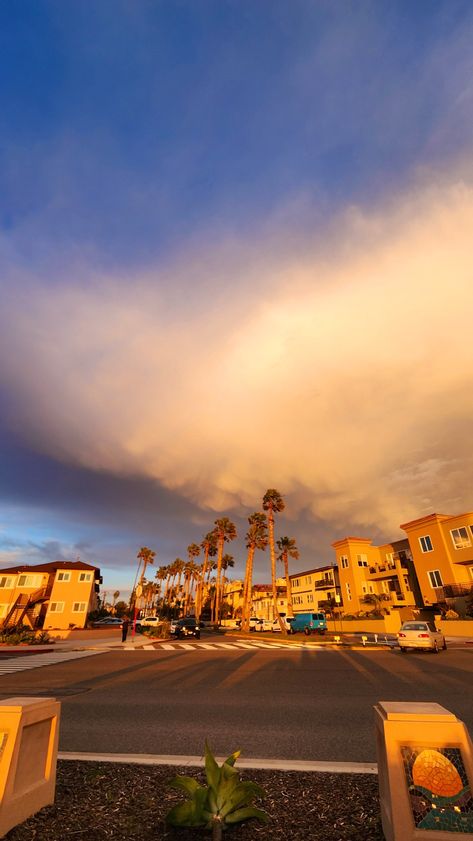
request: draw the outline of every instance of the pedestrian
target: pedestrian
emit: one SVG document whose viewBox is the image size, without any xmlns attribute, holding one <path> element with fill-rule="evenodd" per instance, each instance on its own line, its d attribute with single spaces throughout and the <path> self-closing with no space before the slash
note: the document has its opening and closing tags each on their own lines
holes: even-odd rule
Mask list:
<svg viewBox="0 0 473 841">
<path fill-rule="evenodd" d="M 129 625 L 129 620 L 127 616 L 124 616 L 122 622 L 122 642 L 125 642 L 127 637 Z"/>
</svg>

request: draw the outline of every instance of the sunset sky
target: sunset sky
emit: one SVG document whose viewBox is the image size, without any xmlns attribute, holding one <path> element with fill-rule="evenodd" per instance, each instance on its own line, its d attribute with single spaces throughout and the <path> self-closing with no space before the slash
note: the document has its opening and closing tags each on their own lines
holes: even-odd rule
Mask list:
<svg viewBox="0 0 473 841">
<path fill-rule="evenodd" d="M 261 507 L 262 494 L 271 486 L 281 491 L 288 507 L 277 523 L 277 534 L 295 537 L 302 554 L 293 571 L 333 562 L 332 541 L 351 533 L 381 541 L 402 537 L 398 524 L 434 511 L 453 514 L 473 509 L 472 419 L 473 415 L 473 5 L 470 0 L 101 0 L 91 3 L 38 0 L 5 0 L 0 7 L 0 566 L 79 557 L 102 568 L 106 589 L 131 587 L 139 547 L 154 548 L 160 565 L 185 556 L 188 543 L 199 542 L 219 515 L 235 521 L 239 537 L 231 547 L 238 575 L 243 571 L 246 516 Z M 269 581 L 269 556 L 256 559 L 255 581 Z"/>
</svg>

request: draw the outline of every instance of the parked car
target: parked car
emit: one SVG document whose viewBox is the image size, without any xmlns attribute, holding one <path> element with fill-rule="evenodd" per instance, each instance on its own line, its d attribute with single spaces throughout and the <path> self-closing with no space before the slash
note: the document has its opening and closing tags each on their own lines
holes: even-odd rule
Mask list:
<svg viewBox="0 0 473 841">
<path fill-rule="evenodd" d="M 137 626 L 139 625 L 143 627 L 155 627 L 162 621 L 159 617 L 153 616 L 147 616 L 149 617 L 144 617 L 138 620 L 137 621 Z"/>
<path fill-rule="evenodd" d="M 292 633 L 292 624 L 294 621 L 294 617 L 289 617 L 281 616 L 282 620 L 286 630 Z M 281 628 L 280 625 L 279 620 L 275 619 L 272 624 L 272 632 L 281 632 Z"/>
<path fill-rule="evenodd" d="M 187 617 L 178 620 L 171 623 L 171 634 L 179 638 L 183 638 L 188 636 L 192 636 L 197 639 L 200 639 L 200 626 L 194 617 Z"/>
<path fill-rule="evenodd" d="M 438 653 L 441 648 L 445 650 L 447 647 L 445 638 L 442 632 L 438 630 L 432 622 L 424 621 L 411 621 L 403 623 L 398 634 L 398 644 L 402 653 L 407 653 L 407 649 L 418 649 L 429 650 L 433 652 Z"/>
<path fill-rule="evenodd" d="M 122 619 L 115 617 L 109 616 L 102 619 L 98 620 L 92 622 L 92 628 L 103 628 L 112 627 L 117 629 L 121 629 L 122 625 Z"/>
<path fill-rule="evenodd" d="M 256 621 L 254 629 L 257 632 L 273 631 L 273 620 L 265 619 L 260 619 Z M 251 623 L 250 625 L 250 631 L 251 629 Z"/>
<path fill-rule="evenodd" d="M 327 628 L 326 617 L 323 612 L 318 612 L 316 613 L 300 613 L 295 615 L 291 624 L 291 633 L 295 634 L 295 633 L 303 631 L 307 636 L 313 633 L 325 634 Z"/>
</svg>

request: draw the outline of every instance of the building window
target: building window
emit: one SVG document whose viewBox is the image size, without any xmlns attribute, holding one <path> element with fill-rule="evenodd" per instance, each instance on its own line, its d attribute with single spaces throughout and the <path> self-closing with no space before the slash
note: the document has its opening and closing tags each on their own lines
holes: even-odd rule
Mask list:
<svg viewBox="0 0 473 841">
<path fill-rule="evenodd" d="M 306 585 L 311 584 L 312 580 L 311 576 L 306 576 L 305 579 L 305 583 Z"/>
<path fill-rule="evenodd" d="M 467 548 L 471 546 L 471 541 L 467 531 L 466 527 L 460 527 L 450 531 L 453 543 L 455 549 Z"/>
<path fill-rule="evenodd" d="M 309 594 L 308 597 L 308 601 L 309 603 L 313 603 L 313 594 Z"/>
<path fill-rule="evenodd" d="M 69 572 L 62 571 L 57 573 L 57 581 L 60 582 L 69 582 L 71 578 L 71 573 Z"/>
<path fill-rule="evenodd" d="M 365 594 L 367 593 L 367 586 L 364 584 L 362 584 L 362 593 Z"/>
<path fill-rule="evenodd" d="M 372 594 L 374 593 L 373 585 L 371 584 L 369 584 L 369 593 Z"/>
<path fill-rule="evenodd" d="M 79 574 L 79 582 L 90 582 L 92 579 L 92 573 L 90 572 L 83 572 Z"/>
<path fill-rule="evenodd" d="M 382 589 L 385 594 L 389 594 L 390 592 L 389 582 L 387 581 L 383 581 L 382 584 Z"/>
<path fill-rule="evenodd" d="M 421 547 L 422 552 L 425 553 L 433 551 L 433 547 L 431 539 L 429 535 L 427 535 L 419 538 L 419 542 Z"/>
<path fill-rule="evenodd" d="M 357 556 L 358 566 L 361 567 L 367 567 L 368 565 L 367 555 L 365 554 L 358 554 Z"/>
<path fill-rule="evenodd" d="M 13 584 L 14 578 L 11 576 L 4 576 L 0 577 L 0 588 L 11 589 L 13 588 Z"/>
<path fill-rule="evenodd" d="M 406 591 L 410 591 L 411 587 L 410 589 L 409 579 L 407 575 L 405 575 L 404 578 L 404 582 Z"/>
<path fill-rule="evenodd" d="M 9 606 L 8 604 L 0 604 L 0 618 L 2 618 L 6 616 Z"/>
<path fill-rule="evenodd" d="M 349 565 L 348 556 L 344 555 L 343 554 L 340 558 L 341 567 L 344 569 L 348 568 Z"/>
<path fill-rule="evenodd" d="M 20 575 L 18 579 L 18 587 L 32 588 L 41 586 L 42 577 L 37 575 Z"/>
<path fill-rule="evenodd" d="M 298 578 L 297 578 L 293 580 L 293 586 L 298 587 L 299 587 L 300 583 Z"/>
<path fill-rule="evenodd" d="M 385 555 L 386 562 L 391 563 L 393 562 L 394 557 L 394 553 L 392 552 L 387 552 Z"/>
<path fill-rule="evenodd" d="M 64 602 L 51 602 L 49 608 L 49 612 L 52 613 L 62 613 L 64 610 Z"/>
<path fill-rule="evenodd" d="M 86 611 L 87 604 L 84 602 L 76 602 L 78 603 L 73 603 L 72 612 L 77 613 L 82 613 Z"/>
<path fill-rule="evenodd" d="M 428 575 L 431 587 L 435 588 L 443 586 L 441 575 L 439 570 L 428 571 Z"/>
<path fill-rule="evenodd" d="M 351 590 L 350 585 L 347 581 L 346 583 L 346 588 L 347 598 L 350 602 L 351 598 Z"/>
</svg>

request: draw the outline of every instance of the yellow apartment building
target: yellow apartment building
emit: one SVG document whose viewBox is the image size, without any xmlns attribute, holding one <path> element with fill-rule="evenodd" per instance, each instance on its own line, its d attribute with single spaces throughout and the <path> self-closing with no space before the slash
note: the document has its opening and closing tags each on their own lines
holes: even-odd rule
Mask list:
<svg viewBox="0 0 473 841">
<path fill-rule="evenodd" d="M 456 600 L 463 598 L 472 591 L 473 583 L 473 512 L 456 515 L 433 514 L 402 524 L 401 527 L 407 534 L 414 564 L 416 570 L 423 602 L 426 607 L 442 604 L 453 607 Z"/>
<path fill-rule="evenodd" d="M 272 586 L 267 584 L 255 584 L 252 588 L 252 604 L 251 615 L 257 618 L 273 620 L 274 616 L 274 604 Z M 277 607 L 280 614 L 287 614 L 286 582 L 285 578 L 279 578 L 276 580 L 277 594 Z"/>
<path fill-rule="evenodd" d="M 78 561 L 74 562 L 59 561 L 38 565 L 20 565 L 0 570 L 0 628 L 21 624 L 34 628 L 54 629 L 85 628 L 88 613 L 97 608 L 97 595 L 101 581 L 99 568 Z"/>
<path fill-rule="evenodd" d="M 354 614 L 360 611 L 369 611 L 376 607 L 395 609 L 409 608 L 404 614 L 410 614 L 410 610 L 417 602 L 418 585 L 409 543 L 406 539 L 376 547 L 370 539 L 357 537 L 346 537 L 331 544 L 335 551 L 339 577 L 341 595 L 345 613 Z M 371 604 L 365 602 L 363 598 L 372 596 Z"/>
<path fill-rule="evenodd" d="M 290 576 L 294 614 L 329 609 L 335 604 L 341 606 L 342 602 L 338 569 L 335 564 L 303 571 Z"/>
</svg>

